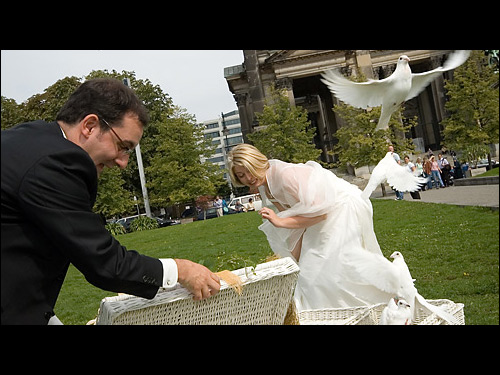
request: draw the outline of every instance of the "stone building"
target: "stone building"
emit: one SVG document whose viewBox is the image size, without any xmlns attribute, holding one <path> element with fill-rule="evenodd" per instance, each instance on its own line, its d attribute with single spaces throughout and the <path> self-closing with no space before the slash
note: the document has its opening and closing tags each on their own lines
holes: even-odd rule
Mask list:
<svg viewBox="0 0 500 375">
<path fill-rule="evenodd" d="M 332 110 L 334 104 L 339 104 L 337 100 L 320 80 L 322 72 L 329 69 L 339 69 L 345 75 L 363 73 L 367 78 L 380 79 L 386 78 L 394 71 L 399 56 L 405 54 L 411 59 L 410 64 L 412 71 L 416 73 L 430 70 L 442 65 L 451 50 L 243 50 L 244 58 L 243 64 L 224 68 L 224 75 L 230 90 L 233 94 L 238 108 L 243 137 L 252 132 L 257 123 L 255 113 L 262 111 L 273 82 L 277 87 L 286 89 L 291 104 L 301 106 L 307 109 L 311 123 L 317 129 L 315 141 L 316 147 L 323 150 L 322 160 L 331 161 L 326 153 L 336 144 L 335 131 L 342 126 L 342 121 Z M 444 106 L 446 101 L 444 86 L 444 79 L 450 79 L 452 72 L 447 72 L 435 80 L 417 97 L 405 103 L 404 117 L 418 116 L 418 125 L 412 128 L 405 136 L 413 139 L 417 151 L 423 152 L 429 148 L 436 149 L 441 148 L 440 122 L 446 116 Z"/>
</svg>

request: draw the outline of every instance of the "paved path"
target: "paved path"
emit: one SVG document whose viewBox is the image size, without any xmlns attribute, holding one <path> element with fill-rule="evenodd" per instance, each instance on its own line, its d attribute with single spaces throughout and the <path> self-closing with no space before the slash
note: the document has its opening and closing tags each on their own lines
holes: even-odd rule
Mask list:
<svg viewBox="0 0 500 375">
<path fill-rule="evenodd" d="M 452 204 L 467 206 L 483 206 L 498 210 L 499 208 L 499 185 L 455 186 L 437 189 L 433 189 L 420 192 L 421 200 L 414 200 L 409 193 L 404 193 L 404 199 L 409 201 Z M 395 194 L 390 187 L 386 187 L 387 196 L 383 198 L 381 189 L 379 186 L 372 194 L 371 198 L 390 199 L 395 199 Z"/>
</svg>

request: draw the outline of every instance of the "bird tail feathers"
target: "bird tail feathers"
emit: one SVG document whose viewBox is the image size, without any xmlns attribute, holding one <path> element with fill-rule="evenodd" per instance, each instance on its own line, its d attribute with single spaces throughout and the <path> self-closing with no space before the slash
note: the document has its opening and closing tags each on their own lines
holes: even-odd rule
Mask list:
<svg viewBox="0 0 500 375">
<path fill-rule="evenodd" d="M 384 130 L 388 128 L 390 119 L 392 115 L 392 112 L 390 111 L 384 110 L 384 108 L 382 108 L 382 112 L 379 119 L 375 130 Z"/>
<path fill-rule="evenodd" d="M 459 321 L 456 317 L 449 313 L 445 311 L 440 307 L 433 305 L 426 301 L 424 297 L 422 296 L 417 292 L 416 297 L 416 301 L 436 315 L 445 320 L 448 324 L 455 325 L 460 325 Z M 416 309 L 416 305 L 414 308 Z"/>
</svg>

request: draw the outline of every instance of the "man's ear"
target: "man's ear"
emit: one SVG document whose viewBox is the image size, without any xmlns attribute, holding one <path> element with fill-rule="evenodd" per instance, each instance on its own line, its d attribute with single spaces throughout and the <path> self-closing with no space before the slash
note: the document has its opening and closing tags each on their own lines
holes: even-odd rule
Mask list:
<svg viewBox="0 0 500 375">
<path fill-rule="evenodd" d="M 87 139 L 93 133 L 94 133 L 99 130 L 100 127 L 99 122 L 99 118 L 97 115 L 93 114 L 89 114 L 82 119 L 79 124 L 82 135 L 84 135 Z"/>
</svg>

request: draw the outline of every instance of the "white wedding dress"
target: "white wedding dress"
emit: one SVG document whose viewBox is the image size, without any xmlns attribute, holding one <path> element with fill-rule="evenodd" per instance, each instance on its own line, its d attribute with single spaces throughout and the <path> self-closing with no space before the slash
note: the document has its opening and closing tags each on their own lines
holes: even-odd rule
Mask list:
<svg viewBox="0 0 500 375">
<path fill-rule="evenodd" d="M 374 256 L 383 256 L 373 229 L 373 212 L 370 200 L 362 195 L 362 191 L 356 186 L 349 183 L 312 161 L 302 164 L 293 164 L 270 159 L 270 167 L 266 175 L 271 196 L 267 196 L 264 185 L 259 188 L 264 205 L 271 207 L 272 201 L 278 202 L 285 210 L 277 214 L 281 217 L 303 216 L 310 217 L 327 214 L 327 219 L 306 229 L 294 229 L 276 228 L 267 220 L 259 227 L 266 235 L 272 250 L 281 257 L 290 256 L 298 240 L 303 234 L 301 253 L 298 264 L 300 268 L 300 272 L 294 295 L 296 306 L 298 310 L 361 306 L 387 302 L 394 295 L 367 282 L 361 270 L 366 269 L 366 260 Z"/>
</svg>

